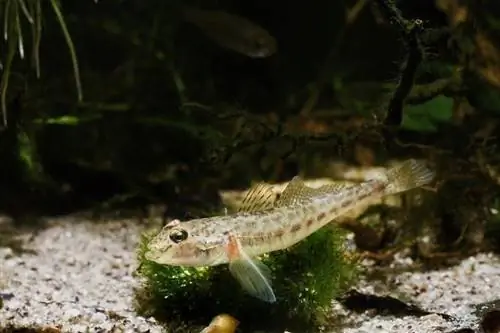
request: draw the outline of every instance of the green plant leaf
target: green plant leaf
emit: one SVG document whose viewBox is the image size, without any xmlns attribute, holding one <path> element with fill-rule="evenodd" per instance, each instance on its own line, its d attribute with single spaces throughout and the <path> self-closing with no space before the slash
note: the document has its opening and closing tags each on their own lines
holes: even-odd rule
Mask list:
<svg viewBox="0 0 500 333">
<path fill-rule="evenodd" d="M 100 116 L 98 115 L 91 116 L 81 117 L 66 115 L 64 116 L 45 119 L 36 119 L 35 118 L 34 123 L 39 124 L 49 124 L 64 125 L 73 126 L 81 124 L 81 123 L 91 121 L 100 118 Z"/>
<path fill-rule="evenodd" d="M 409 105 L 405 106 L 402 127 L 411 130 L 431 132 L 437 130 L 436 124 L 450 121 L 452 117 L 452 112 L 453 102 L 452 98 L 447 97 L 443 95 L 440 95 L 422 104 L 416 105 Z"/>
</svg>

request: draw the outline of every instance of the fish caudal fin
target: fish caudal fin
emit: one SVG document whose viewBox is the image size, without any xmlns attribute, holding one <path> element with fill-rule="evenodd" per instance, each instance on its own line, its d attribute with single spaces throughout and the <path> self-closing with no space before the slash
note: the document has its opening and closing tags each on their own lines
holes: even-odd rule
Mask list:
<svg viewBox="0 0 500 333">
<path fill-rule="evenodd" d="M 385 194 L 395 194 L 413 189 L 427 184 L 431 182 L 435 176 L 435 173 L 426 166 L 424 161 L 418 161 L 414 159 L 407 160 L 401 164 L 390 169 L 386 174 L 388 185 L 385 190 Z"/>
<path fill-rule="evenodd" d="M 253 260 L 242 250 L 238 240 L 234 239 L 235 245 L 238 249 L 238 258 L 229 261 L 229 269 L 231 273 L 245 290 L 251 295 L 266 302 L 272 303 L 276 302 L 276 298 L 269 281 L 270 280 L 271 272 L 269 268 L 265 265 L 256 260 Z"/>
</svg>

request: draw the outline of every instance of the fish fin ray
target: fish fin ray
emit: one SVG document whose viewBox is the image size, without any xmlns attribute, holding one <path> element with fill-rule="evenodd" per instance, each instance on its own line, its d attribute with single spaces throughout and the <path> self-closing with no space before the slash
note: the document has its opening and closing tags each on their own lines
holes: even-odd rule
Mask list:
<svg viewBox="0 0 500 333">
<path fill-rule="evenodd" d="M 278 199 L 276 200 L 275 207 L 279 207 L 294 204 L 309 198 L 312 193 L 310 187 L 307 187 L 301 177 L 295 175 L 292 179 L 281 193 Z"/>
<path fill-rule="evenodd" d="M 236 245 L 238 249 L 239 258 L 229 262 L 229 269 L 231 273 L 240 284 L 244 290 L 253 296 L 267 302 L 272 303 L 276 301 L 275 295 L 270 283 L 271 271 L 267 266 L 260 262 L 249 257 L 243 250 L 238 240 L 235 238 Z"/>
<path fill-rule="evenodd" d="M 273 208 L 274 204 L 276 200 L 277 194 L 273 191 L 272 186 L 262 183 L 260 183 L 250 188 L 238 209 L 238 212 L 251 212 L 262 211 Z"/>
<path fill-rule="evenodd" d="M 267 302 L 272 303 L 276 301 L 276 298 L 269 281 L 267 279 L 264 274 L 259 268 L 259 266 L 252 260 L 238 259 L 231 262 L 229 266 L 230 271 L 246 292 L 255 297 Z"/>
<path fill-rule="evenodd" d="M 425 162 L 413 159 L 410 159 L 397 166 L 394 167 L 388 170 L 386 174 L 388 184 L 385 190 L 385 195 L 395 194 L 413 189 L 427 184 L 431 182 L 435 176 L 435 172 L 431 170 L 426 166 Z"/>
<path fill-rule="evenodd" d="M 291 180 L 282 192 L 280 196 L 276 201 L 275 206 L 276 207 L 284 206 L 294 204 L 310 199 L 311 197 L 328 193 L 332 193 L 339 192 L 352 185 L 340 182 L 336 183 L 323 185 L 317 188 L 313 188 L 306 185 L 302 179 L 298 175 Z"/>
<path fill-rule="evenodd" d="M 333 193 L 340 192 L 354 185 L 349 183 L 343 182 L 334 182 L 336 183 L 328 184 L 324 185 L 316 189 L 312 189 L 315 191 L 315 194 L 320 194 Z"/>
</svg>

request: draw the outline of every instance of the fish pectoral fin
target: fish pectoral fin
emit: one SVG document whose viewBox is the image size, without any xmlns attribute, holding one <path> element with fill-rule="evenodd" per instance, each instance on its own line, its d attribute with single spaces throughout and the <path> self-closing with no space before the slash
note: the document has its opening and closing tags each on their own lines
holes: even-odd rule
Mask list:
<svg viewBox="0 0 500 333">
<path fill-rule="evenodd" d="M 245 255 L 242 255 L 241 258 L 234 260 L 229 263 L 229 269 L 231 273 L 245 290 L 251 295 L 267 302 L 272 303 L 276 301 L 276 298 L 270 283 L 271 271 L 266 265 Z"/>
<path fill-rule="evenodd" d="M 274 204 L 276 200 L 277 194 L 273 191 L 272 186 L 266 184 L 260 183 L 250 188 L 237 211 L 240 212 L 250 212 L 261 211 L 273 208 Z"/>
<path fill-rule="evenodd" d="M 245 290 L 251 295 L 264 301 L 271 303 L 275 302 L 276 298 L 270 283 L 271 277 L 271 271 L 267 266 L 257 260 L 253 260 L 243 249 L 239 240 L 235 235 L 229 234 L 227 236 L 227 244 L 226 253 L 229 260 L 229 269 L 231 273 Z"/>
</svg>

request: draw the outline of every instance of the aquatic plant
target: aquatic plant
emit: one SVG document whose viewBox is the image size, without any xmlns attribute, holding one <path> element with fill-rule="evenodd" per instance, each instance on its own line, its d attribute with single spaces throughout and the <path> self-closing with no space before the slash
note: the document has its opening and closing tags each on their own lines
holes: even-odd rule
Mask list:
<svg viewBox="0 0 500 333">
<path fill-rule="evenodd" d="M 35 68 L 37 78 L 40 78 L 40 66 L 39 51 L 42 32 L 42 21 L 43 17 L 41 0 L 10 0 L 4 0 L 3 5 L 0 5 L 0 15 L 3 19 L 3 36 L 7 46 L 5 65 L 1 64 L 2 71 L 0 96 L 3 125 L 7 127 L 7 111 L 6 98 L 12 64 L 16 53 L 23 60 L 25 56 L 25 48 L 24 35 L 22 29 L 21 18 L 26 19 L 30 25 L 32 38 L 32 61 Z M 78 97 L 78 102 L 83 99 L 78 62 L 72 39 L 65 22 L 58 0 L 50 0 L 51 6 L 59 24 L 69 50 L 72 62 Z"/>
<path fill-rule="evenodd" d="M 347 256 L 343 248 L 345 232 L 332 228 L 325 228 L 289 249 L 272 253 L 262 258 L 263 262 L 270 267 L 273 273 L 273 285 L 278 301 L 273 304 L 265 303 L 246 294 L 230 274 L 226 265 L 202 268 L 187 268 L 161 265 L 147 260 L 143 257 L 153 232 L 144 233 L 138 252 L 140 263 L 139 274 L 145 278 L 144 288 L 139 290 L 137 294 L 139 313 L 152 315 L 170 324 L 206 325 L 214 315 L 224 312 L 230 314 L 239 320 L 242 327 L 251 327 L 255 329 L 264 329 L 277 328 L 282 329 L 294 327 L 302 331 L 322 325 L 327 325 L 327 319 L 331 309 L 331 301 L 353 282 L 356 270 L 355 262 Z"/>
</svg>

